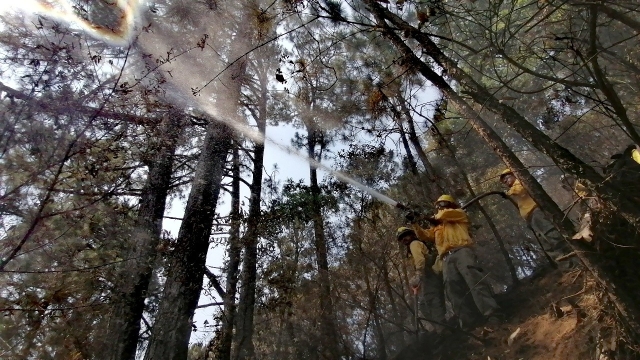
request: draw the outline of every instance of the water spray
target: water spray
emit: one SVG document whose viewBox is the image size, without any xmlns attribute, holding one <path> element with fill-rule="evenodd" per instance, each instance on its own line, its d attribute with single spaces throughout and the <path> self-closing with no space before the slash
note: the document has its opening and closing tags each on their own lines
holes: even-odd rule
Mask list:
<svg viewBox="0 0 640 360">
<path fill-rule="evenodd" d="M 113 29 L 104 27 L 90 22 L 78 16 L 70 0 L 24 0 L 11 6 L 15 9 L 31 13 L 45 15 L 57 20 L 63 21 L 72 26 L 77 26 L 90 35 L 94 37 L 115 45 L 127 45 L 131 39 L 136 20 L 141 9 L 141 0 L 116 0 L 112 5 L 116 11 L 122 14 L 119 22 Z M 367 193 L 383 203 L 402 210 L 409 210 L 408 207 L 374 189 L 370 188 L 341 172 L 332 169 L 318 161 L 287 146 L 283 145 L 259 132 L 246 124 L 226 119 L 216 116 L 218 112 L 205 102 L 202 97 L 194 98 L 198 108 L 212 116 L 216 121 L 220 121 L 255 141 L 272 144 L 288 154 L 301 158 L 316 168 L 321 169 L 336 177 L 340 181 L 347 183 Z M 0 7 L 0 11 L 6 9 Z"/>
<path fill-rule="evenodd" d="M 12 6 L 18 10 L 28 11 L 32 13 L 46 15 L 52 18 L 66 22 L 73 26 L 78 26 L 90 35 L 94 37 L 116 45 L 125 45 L 130 41 L 136 20 L 139 16 L 140 0 L 116 0 L 112 6 L 123 15 L 114 30 L 94 24 L 78 16 L 71 2 L 67 0 L 54 1 L 50 0 L 25 0 Z M 309 157 L 287 146 L 281 144 L 269 138 L 247 125 L 215 116 L 218 112 L 207 104 L 200 97 L 196 99 L 198 107 L 214 117 L 218 121 L 222 122 L 255 141 L 269 143 L 291 155 L 301 158 L 313 166 L 331 174 L 341 181 L 349 184 L 369 194 L 380 201 L 394 207 L 405 210 L 409 208 L 377 191 L 364 185 L 343 173 L 332 169 L 316 160 Z"/>
<path fill-rule="evenodd" d="M 197 103 L 197 107 L 212 116 L 218 121 L 222 122 L 237 131 L 257 142 L 264 143 L 268 143 L 275 146 L 286 153 L 302 159 L 318 169 L 322 169 L 335 177 L 341 181 L 349 184 L 367 193 L 378 200 L 393 207 L 408 211 L 408 207 L 374 189 L 370 188 L 341 172 L 333 169 L 310 157 L 288 146 L 281 144 L 246 124 L 221 118 L 214 115 L 218 112 L 200 98 L 200 97 L 195 98 Z"/>
<path fill-rule="evenodd" d="M 303 159 L 315 167 L 323 170 L 329 173 L 341 181 L 349 184 L 367 193 L 378 200 L 393 207 L 405 210 L 409 209 L 406 206 L 374 189 L 370 188 L 341 172 L 336 170 L 334 170 L 318 161 L 287 146 L 281 144 L 263 135 L 262 136 L 262 140 L 276 146 L 289 154 Z M 260 133 L 254 130 L 256 133 L 261 134 Z M 246 136 L 246 132 L 243 132 Z"/>
<path fill-rule="evenodd" d="M 26 0 L 11 5 L 14 9 L 39 14 L 46 15 L 79 27 L 91 36 L 116 45 L 126 45 L 131 39 L 135 21 L 139 17 L 140 7 L 140 0 L 116 0 L 113 5 L 122 13 L 120 21 L 114 29 L 108 28 L 94 24 L 78 16 L 71 2 L 67 0 L 56 1 L 48 0 Z M 361 183 L 341 172 L 332 169 L 318 161 L 287 146 L 281 144 L 245 124 L 223 119 L 216 115 L 217 111 L 197 98 L 198 107 L 211 115 L 218 121 L 222 122 L 255 141 L 272 144 L 288 154 L 301 158 L 313 166 L 331 174 L 341 181 L 349 184 L 367 193 L 381 202 L 404 211 L 410 211 L 409 207 Z M 491 194 L 487 193 L 476 198 L 464 205 L 463 209 L 481 198 Z M 8 6 L 0 7 L 0 12 L 6 11 Z"/>
</svg>

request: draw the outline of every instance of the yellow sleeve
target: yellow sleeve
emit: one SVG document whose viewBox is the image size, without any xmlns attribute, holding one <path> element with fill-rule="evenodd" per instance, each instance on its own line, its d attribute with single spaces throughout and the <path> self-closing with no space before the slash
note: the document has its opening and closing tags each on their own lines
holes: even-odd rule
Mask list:
<svg viewBox="0 0 640 360">
<path fill-rule="evenodd" d="M 519 181 L 516 181 L 512 186 L 506 193 L 506 194 L 511 196 L 514 195 L 516 196 L 522 194 L 525 190 L 523 186 L 521 185 Z"/>
<path fill-rule="evenodd" d="M 636 149 L 635 148 L 632 152 L 632 156 L 633 160 L 634 160 L 638 163 L 640 163 L 640 151 L 639 151 Z"/>
<path fill-rule="evenodd" d="M 460 209 L 446 209 L 440 211 L 436 214 L 435 219 L 443 222 L 456 223 L 464 222 L 464 223 L 468 222 L 468 218 L 464 210 Z"/>
<path fill-rule="evenodd" d="M 579 183 L 577 183 L 575 187 L 575 191 L 578 196 L 583 198 L 587 196 L 588 194 L 588 189 L 583 185 Z"/>
<path fill-rule="evenodd" d="M 410 250 L 413 260 L 416 271 L 420 271 L 424 270 L 426 260 L 425 257 L 428 251 L 424 243 L 417 241 L 412 241 L 410 245 Z"/>
<path fill-rule="evenodd" d="M 435 234 L 434 230 L 430 228 L 428 229 L 424 229 L 420 227 L 420 226 L 416 224 L 412 224 L 412 227 L 416 234 L 416 235 L 420 240 L 434 242 L 435 240 Z"/>
</svg>

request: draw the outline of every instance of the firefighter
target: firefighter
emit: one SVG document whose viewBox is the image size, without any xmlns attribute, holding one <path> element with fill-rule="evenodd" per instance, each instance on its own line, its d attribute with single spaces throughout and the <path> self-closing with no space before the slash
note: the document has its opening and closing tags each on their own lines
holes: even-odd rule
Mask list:
<svg viewBox="0 0 640 360">
<path fill-rule="evenodd" d="M 427 242 L 434 242 L 443 266 L 443 279 L 446 297 L 451 303 L 453 311 L 463 329 L 469 329 L 474 325 L 477 313 L 473 307 L 474 305 L 485 321 L 493 325 L 499 323 L 498 312 L 499 307 L 493 297 L 493 293 L 486 280 L 487 274 L 478 266 L 473 249 L 473 242 L 468 231 L 469 221 L 466 213 L 457 204 L 454 198 L 449 195 L 443 195 L 434 203 L 438 213 L 429 221 L 435 226 L 427 229 L 421 228 L 415 221 L 415 217 L 410 212 L 407 216 L 418 238 Z"/>
<path fill-rule="evenodd" d="M 408 227 L 399 227 L 396 234 L 398 242 L 405 246 L 408 259 L 410 260 L 415 271 L 411 277 L 409 283 L 414 293 L 417 293 L 420 311 L 425 319 L 427 319 L 427 330 L 434 331 L 439 334 L 443 329 L 442 325 L 445 321 L 445 316 L 446 310 L 444 300 L 444 293 L 442 283 L 441 269 L 433 269 L 437 254 L 429 249 L 424 242 L 418 239 L 414 230 Z"/>
<path fill-rule="evenodd" d="M 564 256 L 570 253 L 570 248 L 560 233 L 539 208 L 537 204 L 530 196 L 526 190 L 510 169 L 505 169 L 500 176 L 500 181 L 510 189 L 504 193 L 508 196 L 517 204 L 520 214 L 525 220 L 527 224 L 535 233 L 544 252 L 554 261 L 563 268 L 572 268 L 578 265 L 578 260 L 573 256 Z"/>
</svg>

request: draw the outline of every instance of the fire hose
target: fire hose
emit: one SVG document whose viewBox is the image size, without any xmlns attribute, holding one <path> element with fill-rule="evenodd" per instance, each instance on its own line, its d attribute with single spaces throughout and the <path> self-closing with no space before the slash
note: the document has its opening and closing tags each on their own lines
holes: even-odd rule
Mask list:
<svg viewBox="0 0 640 360">
<path fill-rule="evenodd" d="M 504 191 L 490 191 L 479 195 L 470 200 L 466 203 L 461 206 L 461 209 L 465 210 L 470 206 L 482 199 L 488 196 L 493 195 L 499 195 L 504 198 L 510 200 L 513 204 L 517 206 L 511 198 L 506 195 Z M 421 215 L 421 214 L 412 209 L 408 206 L 397 202 L 395 207 L 403 211 L 413 212 L 417 215 Z M 425 216 L 426 220 L 435 225 L 436 225 L 440 222 L 432 216 Z"/>
</svg>

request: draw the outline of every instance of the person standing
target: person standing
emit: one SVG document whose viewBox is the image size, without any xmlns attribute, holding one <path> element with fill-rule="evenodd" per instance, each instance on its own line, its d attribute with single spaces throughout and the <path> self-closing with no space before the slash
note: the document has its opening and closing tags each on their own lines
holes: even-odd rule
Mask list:
<svg viewBox="0 0 640 360">
<path fill-rule="evenodd" d="M 399 227 L 396 233 L 397 241 L 404 245 L 407 251 L 407 255 L 413 266 L 415 271 L 409 282 L 410 286 L 418 298 L 418 304 L 420 311 L 429 325 L 427 329 L 438 333 L 442 331 L 446 310 L 444 300 L 444 294 L 441 274 L 437 272 L 433 268 L 437 255 L 434 251 L 430 251 L 424 242 L 419 240 L 414 230 L 408 227 Z"/>
<path fill-rule="evenodd" d="M 544 252 L 559 266 L 566 269 L 578 266 L 579 262 L 575 256 L 566 256 L 571 253 L 571 249 L 561 234 L 549 220 L 542 211 L 510 169 L 505 169 L 500 176 L 500 181 L 509 189 L 504 193 L 508 196 L 517 204 L 521 217 L 526 221 L 528 226 L 534 231 Z"/>
<path fill-rule="evenodd" d="M 486 279 L 487 275 L 482 268 L 478 266 L 473 248 L 474 244 L 468 232 L 469 222 L 466 212 L 460 208 L 451 195 L 443 195 L 434 203 L 438 213 L 429 221 L 436 226 L 424 230 L 416 223 L 415 215 L 409 213 L 406 218 L 411 224 L 418 238 L 427 242 L 434 242 L 442 263 L 444 288 L 447 299 L 451 302 L 453 312 L 457 317 L 461 328 L 470 329 L 475 325 L 476 311 L 471 306 L 472 302 L 485 321 L 492 325 L 500 322 L 498 315 L 499 306 L 493 297 L 493 293 Z"/>
</svg>

